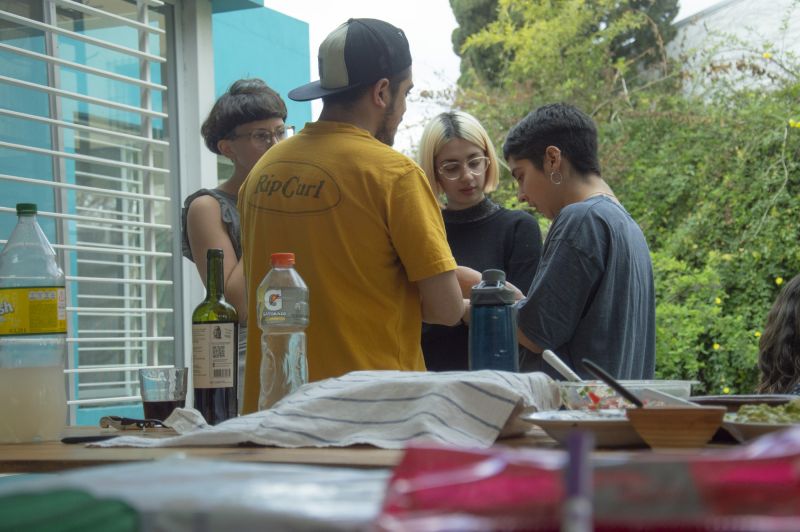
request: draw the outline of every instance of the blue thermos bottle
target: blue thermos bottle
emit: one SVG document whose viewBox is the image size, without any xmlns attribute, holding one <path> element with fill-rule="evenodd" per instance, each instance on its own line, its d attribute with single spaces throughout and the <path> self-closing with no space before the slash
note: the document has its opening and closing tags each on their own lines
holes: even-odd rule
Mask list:
<svg viewBox="0 0 800 532">
<path fill-rule="evenodd" d="M 500 270 L 491 269 L 483 271 L 481 283 L 472 287 L 469 335 L 469 370 L 479 370 L 486 369 L 518 372 L 519 368 L 517 335 L 516 334 L 517 324 L 514 292 L 505 286 L 505 273 Z"/>
</svg>

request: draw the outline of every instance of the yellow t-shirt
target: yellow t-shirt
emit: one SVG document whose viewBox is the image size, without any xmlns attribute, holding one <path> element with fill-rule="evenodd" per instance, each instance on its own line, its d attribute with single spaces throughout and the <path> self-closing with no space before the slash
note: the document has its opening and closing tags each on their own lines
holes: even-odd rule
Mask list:
<svg viewBox="0 0 800 532">
<path fill-rule="evenodd" d="M 257 410 L 261 346 L 255 297 L 257 287 L 270 268 L 270 255 L 275 252 L 294 252 L 296 269 L 309 287 L 310 327 L 306 330 L 309 379 L 313 381 L 341 375 L 353 370 L 425 370 L 420 344 L 421 326 L 421 302 L 415 282 L 457 268 L 448 245 L 441 214 L 423 171 L 412 160 L 375 139 L 366 131 L 349 124 L 323 121 L 307 124 L 299 134 L 276 145 L 258 161 L 239 191 L 244 268 L 248 287 L 248 339 L 243 414 Z"/>
</svg>

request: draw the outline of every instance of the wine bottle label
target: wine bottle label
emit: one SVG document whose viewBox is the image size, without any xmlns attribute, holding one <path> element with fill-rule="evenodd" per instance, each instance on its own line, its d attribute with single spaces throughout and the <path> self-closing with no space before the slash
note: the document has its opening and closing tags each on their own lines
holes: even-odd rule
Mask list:
<svg viewBox="0 0 800 532">
<path fill-rule="evenodd" d="M 274 323 L 278 324 L 290 320 L 308 320 L 308 305 L 305 301 L 307 297 L 307 290 L 297 287 L 284 287 L 282 288 L 271 288 L 266 290 L 264 294 L 264 300 L 262 310 L 262 323 Z"/>
<path fill-rule="evenodd" d="M 16 287 L 12 288 L 0 288 L 0 336 L 51 334 L 61 334 L 66 333 L 66 291 L 64 287 Z"/>
<path fill-rule="evenodd" d="M 198 388 L 226 388 L 233 387 L 237 344 L 236 331 L 236 323 L 193 323 L 192 328 L 193 379 L 193 387 Z"/>
</svg>

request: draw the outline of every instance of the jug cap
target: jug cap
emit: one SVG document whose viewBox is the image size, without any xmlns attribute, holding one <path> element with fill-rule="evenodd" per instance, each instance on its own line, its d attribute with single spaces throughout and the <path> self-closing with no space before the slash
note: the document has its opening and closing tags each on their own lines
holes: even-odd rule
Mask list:
<svg viewBox="0 0 800 532">
<path fill-rule="evenodd" d="M 273 267 L 277 267 L 284 268 L 293 266 L 295 263 L 295 257 L 294 253 L 271 253 L 271 263 Z"/>
<path fill-rule="evenodd" d="M 472 305 L 509 305 L 515 303 L 515 295 L 514 291 L 505 286 L 505 273 L 501 270 L 493 269 L 489 269 L 482 272 L 482 278 L 480 283 L 472 288 L 470 299 Z"/>
<path fill-rule="evenodd" d="M 18 216 L 23 214 L 28 215 L 33 215 L 37 214 L 37 204 L 33 203 L 16 203 L 16 212 Z"/>
</svg>

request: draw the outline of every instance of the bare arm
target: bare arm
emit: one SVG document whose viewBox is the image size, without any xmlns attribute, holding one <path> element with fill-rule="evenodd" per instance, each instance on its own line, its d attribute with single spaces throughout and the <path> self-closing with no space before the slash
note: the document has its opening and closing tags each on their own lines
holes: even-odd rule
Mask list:
<svg viewBox="0 0 800 532">
<path fill-rule="evenodd" d="M 464 266 L 457 266 L 456 274 L 461 291 L 463 297 L 467 299 L 470 297 L 472 287 L 481 281 L 481 273 L 471 268 Z"/>
<path fill-rule="evenodd" d="M 417 283 L 421 298 L 422 314 L 423 321 L 427 323 L 452 326 L 458 324 L 464 312 L 464 303 L 455 270 L 449 271 L 418 281 Z"/>
<path fill-rule="evenodd" d="M 532 352 L 540 354 L 545 350 L 536 343 L 531 340 L 518 328 L 517 333 L 518 343 Z"/>
<path fill-rule="evenodd" d="M 241 262 L 237 260 L 235 251 L 221 218 L 221 212 L 219 204 L 212 196 L 205 195 L 197 198 L 191 203 L 187 215 L 187 232 L 194 262 L 204 284 L 206 283 L 207 267 L 206 253 L 208 249 L 215 248 L 222 249 L 224 254 L 223 271 L 223 276 L 225 280 L 225 299 L 236 308 L 241 323 L 247 323 L 247 311 L 245 281 Z"/>
</svg>

